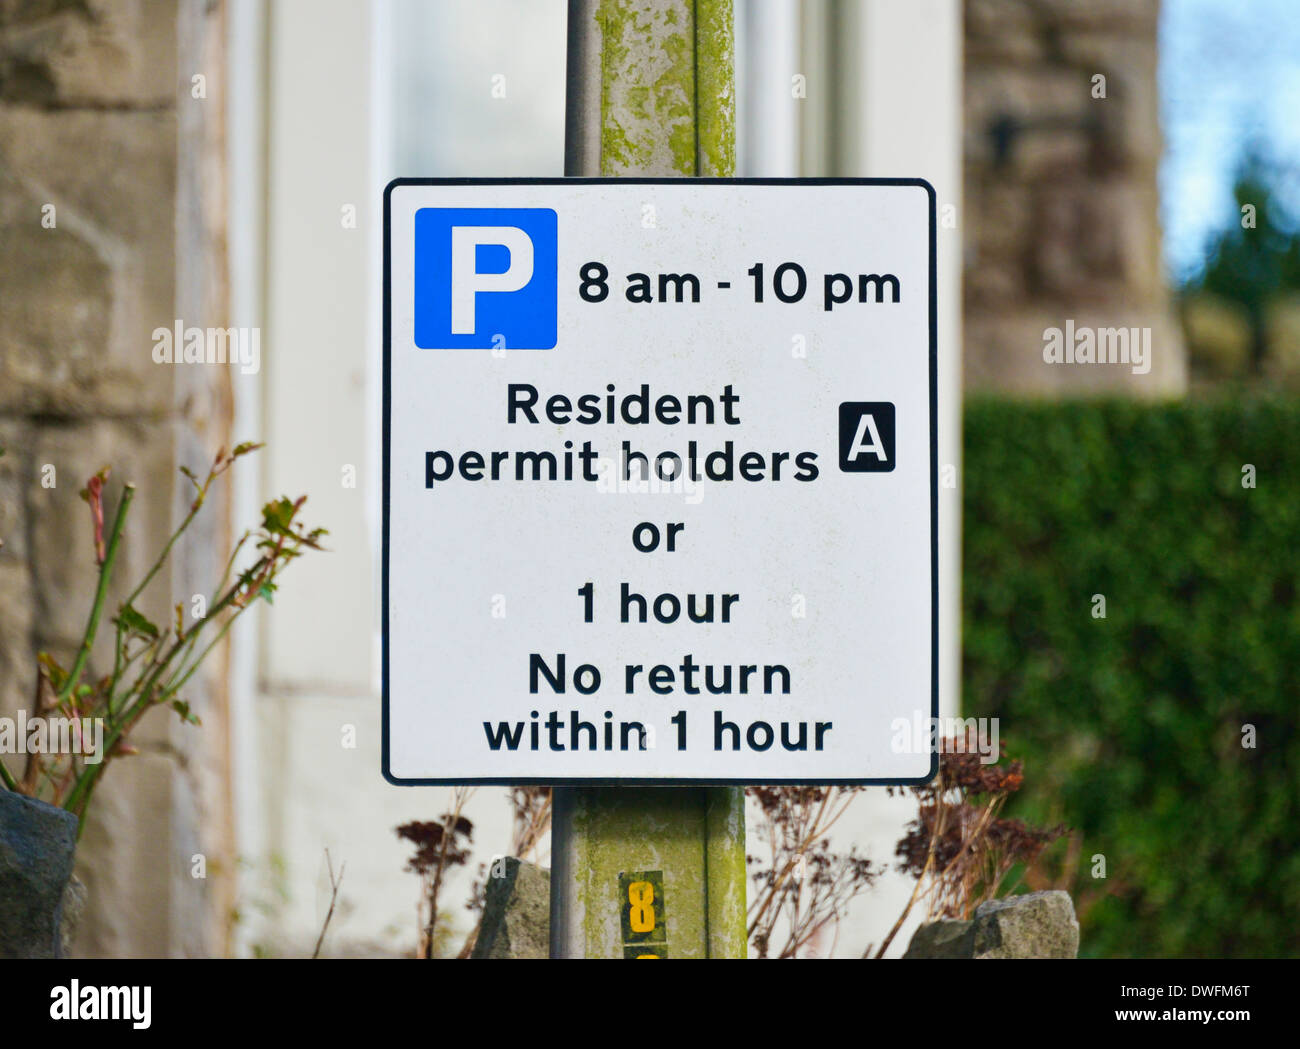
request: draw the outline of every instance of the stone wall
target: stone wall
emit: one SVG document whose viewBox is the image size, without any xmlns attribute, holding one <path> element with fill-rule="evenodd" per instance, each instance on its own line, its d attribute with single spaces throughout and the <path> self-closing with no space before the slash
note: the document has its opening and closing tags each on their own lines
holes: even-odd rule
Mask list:
<svg viewBox="0 0 1300 1049">
<path fill-rule="evenodd" d="M 178 368 L 153 363 L 151 331 L 181 318 L 190 326 L 226 325 L 222 141 L 224 10 L 217 0 L 0 0 L 0 441 L 8 450 L 0 465 L 0 715 L 29 702 L 38 649 L 68 657 L 81 635 L 95 580 L 88 510 L 76 495 L 90 473 L 111 464 L 111 515 L 122 480 L 138 488 L 110 607 L 142 576 L 187 505 L 177 465 L 202 469 L 228 437 L 231 383 L 222 366 Z M 77 868 L 90 893 L 74 950 L 78 956 L 202 955 L 224 951 L 233 871 L 222 658 L 189 695 L 205 727 L 184 726 L 168 711 L 148 715 L 135 742 L 143 753 L 114 764 L 97 792 L 80 846 Z M 144 611 L 165 622 L 169 605 L 209 591 L 229 540 L 226 504 L 211 505 L 209 525 L 181 548 Z M 102 631 L 90 672 L 103 673 L 112 650 Z M 190 877 L 195 854 L 206 856 L 207 878 Z M 205 77 L 197 98 L 194 75 Z"/>
<path fill-rule="evenodd" d="M 1180 393 L 1186 386 L 1185 354 L 1163 279 L 1158 216 L 1157 170 L 1161 151 L 1156 80 L 1158 0 L 965 0 L 964 188 L 966 223 L 964 274 L 965 375 L 967 388 L 1028 393 L 1115 391 L 1154 396 Z M 1043 362 L 1044 330 L 1063 327 L 1069 319 L 1078 328 L 1151 328 L 1151 369 L 1146 375 L 1119 364 L 1051 364 Z"/>
</svg>

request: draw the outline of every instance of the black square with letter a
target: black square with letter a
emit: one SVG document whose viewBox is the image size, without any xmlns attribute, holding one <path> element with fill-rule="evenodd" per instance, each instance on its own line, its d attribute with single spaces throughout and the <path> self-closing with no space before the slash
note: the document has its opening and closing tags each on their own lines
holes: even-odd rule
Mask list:
<svg viewBox="0 0 1300 1049">
<path fill-rule="evenodd" d="M 843 472 L 889 472 L 895 468 L 895 405 L 890 402 L 842 402 L 839 407 L 839 465 Z"/>
</svg>

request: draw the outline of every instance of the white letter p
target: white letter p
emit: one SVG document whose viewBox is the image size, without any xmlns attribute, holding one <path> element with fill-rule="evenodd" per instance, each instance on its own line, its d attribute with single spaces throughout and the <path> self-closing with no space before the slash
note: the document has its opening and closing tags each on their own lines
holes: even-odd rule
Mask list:
<svg viewBox="0 0 1300 1049">
<path fill-rule="evenodd" d="M 532 278 L 534 266 L 533 242 L 521 228 L 510 226 L 453 226 L 451 230 L 452 244 L 451 275 L 451 333 L 458 335 L 475 334 L 475 295 L 480 292 L 513 292 L 524 288 Z M 475 268 L 478 245 L 501 245 L 509 251 L 509 265 L 502 273 L 478 273 Z"/>
</svg>

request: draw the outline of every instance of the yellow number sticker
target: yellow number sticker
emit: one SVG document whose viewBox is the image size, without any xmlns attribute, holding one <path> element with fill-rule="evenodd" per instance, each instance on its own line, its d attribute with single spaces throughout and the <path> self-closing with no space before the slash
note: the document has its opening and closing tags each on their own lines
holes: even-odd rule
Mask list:
<svg viewBox="0 0 1300 1049">
<path fill-rule="evenodd" d="M 622 940 L 625 958 L 667 957 L 664 876 L 662 871 L 629 871 L 620 873 L 619 882 Z"/>
<path fill-rule="evenodd" d="M 654 893 L 654 886 L 649 881 L 635 881 L 628 886 L 628 896 L 630 905 L 629 924 L 632 931 L 636 933 L 649 933 L 655 928 Z"/>
</svg>

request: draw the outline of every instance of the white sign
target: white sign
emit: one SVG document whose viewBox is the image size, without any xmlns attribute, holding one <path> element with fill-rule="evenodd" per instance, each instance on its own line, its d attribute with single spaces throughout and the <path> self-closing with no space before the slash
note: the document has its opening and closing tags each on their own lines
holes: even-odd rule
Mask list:
<svg viewBox="0 0 1300 1049">
<path fill-rule="evenodd" d="M 384 774 L 394 783 L 698 782 L 895 783 L 922 781 L 933 772 L 929 728 L 937 714 L 936 392 L 934 191 L 922 180 L 400 180 L 386 191 L 384 415 Z"/>
</svg>

